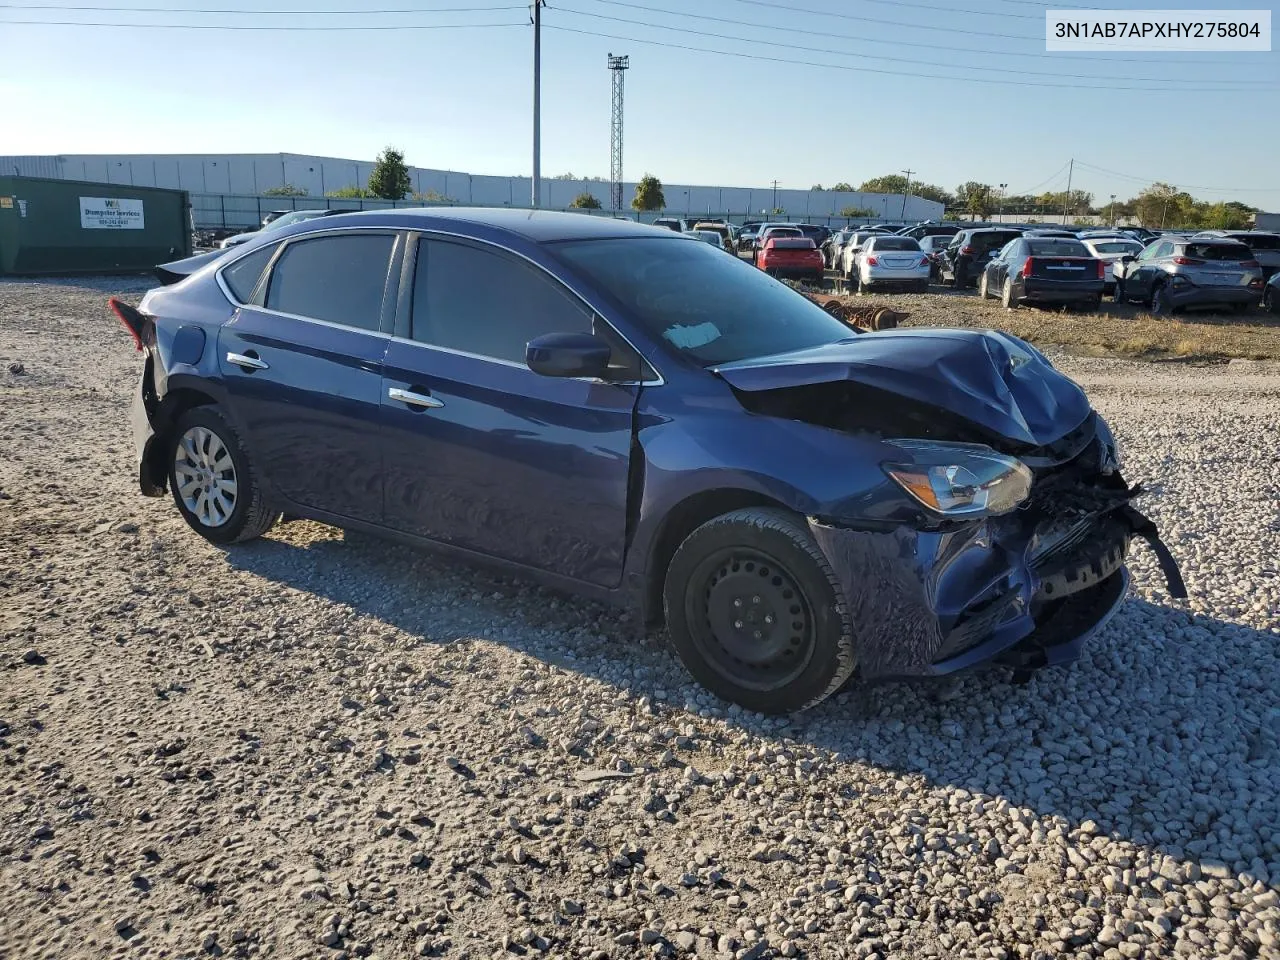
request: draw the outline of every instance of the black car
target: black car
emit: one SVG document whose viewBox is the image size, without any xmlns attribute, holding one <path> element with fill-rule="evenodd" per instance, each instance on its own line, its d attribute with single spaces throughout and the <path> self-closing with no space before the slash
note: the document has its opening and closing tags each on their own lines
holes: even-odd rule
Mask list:
<svg viewBox="0 0 1280 960">
<path fill-rule="evenodd" d="M 987 263 L 1005 244 L 1021 236 L 1024 231 L 1014 228 L 978 228 L 960 230 L 938 259 L 939 275 L 943 283 L 950 281 L 956 289 L 966 289 L 974 283 Z"/>
<path fill-rule="evenodd" d="M 805 237 L 814 241 L 815 245 L 820 248 L 831 234 L 831 231 L 825 226 L 803 223 L 797 225 Z"/>
<path fill-rule="evenodd" d="M 1107 276 L 1105 262 L 1093 256 L 1078 239 L 1028 235 L 1009 241 L 987 265 L 978 280 L 978 297 L 984 300 L 997 292 L 1006 308 L 1013 309 L 1022 303 L 1051 304 L 1084 304 L 1096 310 L 1100 307 Z"/>
<path fill-rule="evenodd" d="M 1274 313 L 1280 314 L 1280 273 L 1276 273 L 1270 279 L 1264 288 L 1262 302 L 1264 309 Z"/>
<path fill-rule="evenodd" d="M 675 232 L 684 232 L 681 220 L 677 218 L 659 218 L 654 220 L 652 225 L 658 227 L 665 228 Z"/>
</svg>

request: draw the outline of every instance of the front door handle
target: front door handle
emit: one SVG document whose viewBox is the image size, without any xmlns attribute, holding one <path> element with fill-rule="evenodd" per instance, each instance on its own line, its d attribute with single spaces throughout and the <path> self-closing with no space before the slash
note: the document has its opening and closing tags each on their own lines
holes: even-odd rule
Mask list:
<svg viewBox="0 0 1280 960">
<path fill-rule="evenodd" d="M 238 366 L 247 370 L 264 370 L 269 368 L 269 364 L 255 356 L 251 356 L 228 352 L 226 356 L 227 362 Z"/>
<path fill-rule="evenodd" d="M 442 401 L 426 394 L 419 393 L 406 389 L 393 387 L 389 389 L 388 394 L 390 399 L 399 401 L 411 406 L 422 408 L 440 408 L 445 405 Z"/>
</svg>

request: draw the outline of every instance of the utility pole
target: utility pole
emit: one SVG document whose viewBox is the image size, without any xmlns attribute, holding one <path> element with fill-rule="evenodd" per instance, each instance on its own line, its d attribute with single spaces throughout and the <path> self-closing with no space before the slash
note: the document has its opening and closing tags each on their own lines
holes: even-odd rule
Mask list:
<svg viewBox="0 0 1280 960">
<path fill-rule="evenodd" d="M 540 206 L 541 195 L 540 134 L 540 12 L 547 0 L 532 0 L 532 22 L 534 29 L 533 72 L 533 141 L 532 184 L 531 206 L 536 209 Z"/>
<path fill-rule="evenodd" d="M 909 169 L 902 171 L 906 176 L 906 186 L 904 191 L 901 218 L 905 220 L 905 210 L 910 188 L 910 179 L 912 174 L 917 171 Z"/>
<path fill-rule="evenodd" d="M 1071 196 L 1074 162 L 1073 157 L 1070 161 L 1067 189 L 1064 201 L 1062 225 L 1066 225 L 1067 210 L 1071 200 Z"/>
<path fill-rule="evenodd" d="M 779 181 L 776 179 L 772 181 L 773 194 L 772 195 L 773 199 L 772 206 L 772 211 L 776 211 L 778 209 L 777 200 L 777 190 Z M 775 215 L 772 212 L 771 215 Z"/>
<path fill-rule="evenodd" d="M 611 207 L 616 212 L 622 208 L 623 196 L 623 117 L 625 72 L 629 67 L 629 56 L 616 56 L 609 53 L 607 62 L 612 75 L 611 82 L 612 92 L 611 141 Z"/>
<path fill-rule="evenodd" d="M 1007 183 L 999 183 L 1000 193 L 998 204 L 998 215 L 1000 219 L 1002 223 L 1003 211 L 1003 203 L 1005 196 L 1005 192 L 1007 188 Z"/>
<path fill-rule="evenodd" d="M 1110 225 L 1114 227 L 1116 222 L 1115 213 L 1115 203 L 1116 195 L 1112 194 L 1110 197 L 1110 204 L 1111 208 L 1109 217 Z"/>
</svg>

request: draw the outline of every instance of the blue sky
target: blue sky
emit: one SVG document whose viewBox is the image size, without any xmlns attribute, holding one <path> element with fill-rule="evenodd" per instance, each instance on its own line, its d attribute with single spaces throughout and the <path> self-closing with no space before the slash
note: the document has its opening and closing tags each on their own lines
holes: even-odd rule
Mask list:
<svg viewBox="0 0 1280 960">
<path fill-rule="evenodd" d="M 1009 184 L 1009 193 L 1066 188 L 1068 158 L 1077 159 L 1074 183 L 1104 202 L 1112 192 L 1125 199 L 1153 179 L 1167 180 L 1205 199 L 1241 201 L 1280 210 L 1280 127 L 1275 123 L 1280 53 L 1045 53 L 1043 10 L 1061 5 L 1030 0 L 900 0 L 553 0 L 543 13 L 543 174 L 608 175 L 610 94 L 606 54 L 628 53 L 625 171 L 628 180 L 648 171 L 669 182 L 804 188 L 913 168 L 916 178 L 951 189 L 966 179 Z M 258 9 L 312 11 L 306 14 L 196 13 L 195 9 L 249 9 L 247 0 L 35 0 L 45 10 L 16 2 L 0 6 L 0 154 L 290 152 L 370 159 L 387 143 L 400 145 L 414 165 L 490 174 L 530 173 L 532 33 L 526 8 L 516 0 L 257 0 Z M 262 31 L 14 24 L 20 20 L 326 27 L 442 27 L 437 29 Z M 352 15 L 314 13 L 359 7 L 432 12 Z M 711 50 L 826 65 L 814 66 L 718 54 Z M 1108 7 L 1152 8 L 1153 2 L 1112 0 Z M 1162 7 L 1201 8 L 1211 4 L 1164 0 Z M 125 5 L 183 12 L 131 12 Z"/>
</svg>

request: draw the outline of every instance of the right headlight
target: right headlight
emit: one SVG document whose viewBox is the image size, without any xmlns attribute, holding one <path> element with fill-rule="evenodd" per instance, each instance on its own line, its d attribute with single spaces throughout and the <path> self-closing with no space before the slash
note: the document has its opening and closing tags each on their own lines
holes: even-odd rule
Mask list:
<svg viewBox="0 0 1280 960">
<path fill-rule="evenodd" d="M 1017 508 L 1029 495 L 1033 477 L 1031 471 L 1018 459 L 1000 454 L 980 444 L 947 443 L 902 439 L 887 442 L 904 451 L 904 459 L 884 462 L 881 468 L 914 499 L 931 511 L 947 517 L 990 516 L 1005 514 Z"/>
</svg>

